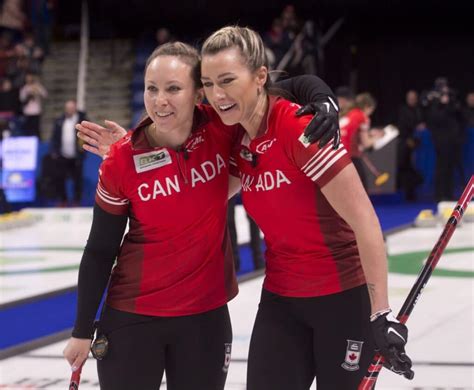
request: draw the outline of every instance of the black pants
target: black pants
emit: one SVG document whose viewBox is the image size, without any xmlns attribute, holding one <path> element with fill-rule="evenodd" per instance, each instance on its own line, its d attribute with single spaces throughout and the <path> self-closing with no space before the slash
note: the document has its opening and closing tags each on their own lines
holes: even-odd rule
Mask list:
<svg viewBox="0 0 474 390">
<path fill-rule="evenodd" d="M 398 142 L 397 151 L 397 187 L 404 191 L 406 199 L 410 201 L 416 200 L 416 189 L 423 181 L 423 177 L 416 169 L 413 162 L 413 157 L 414 147 L 410 147 L 408 144 L 408 138 L 400 138 Z"/>
<path fill-rule="evenodd" d="M 107 307 L 102 316 L 99 329 L 109 340 L 109 349 L 107 355 L 97 363 L 101 390 L 158 390 L 165 370 L 168 390 L 220 390 L 224 389 L 230 357 L 232 338 L 232 331 L 228 309 L 226 305 L 202 314 L 177 317 L 152 317 L 123 312 Z"/>
<path fill-rule="evenodd" d="M 263 290 L 250 344 L 247 383 L 247 390 L 308 390 L 316 375 L 317 390 L 355 390 L 366 372 L 374 353 L 374 344 L 370 326 L 370 304 L 366 284 L 340 293 L 321 297 L 307 298 L 293 298 L 283 297 Z"/>
<path fill-rule="evenodd" d="M 58 160 L 59 175 L 58 176 L 58 194 L 62 202 L 66 202 L 67 200 L 66 181 L 69 177 L 72 178 L 74 187 L 74 202 L 79 203 L 82 197 L 83 179 L 82 175 L 83 169 L 83 163 L 82 158 L 71 158 L 59 157 Z"/>
</svg>

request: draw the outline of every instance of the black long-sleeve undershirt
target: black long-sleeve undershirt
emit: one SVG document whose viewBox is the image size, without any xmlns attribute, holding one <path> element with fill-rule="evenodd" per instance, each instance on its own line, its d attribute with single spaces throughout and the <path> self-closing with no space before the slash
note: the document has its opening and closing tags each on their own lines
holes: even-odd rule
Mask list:
<svg viewBox="0 0 474 390">
<path fill-rule="evenodd" d="M 333 92 L 327 84 L 323 80 L 316 76 L 312 75 L 303 75 L 276 82 L 273 86 L 277 89 L 280 89 L 291 95 L 291 97 L 283 96 L 302 105 L 325 99 L 329 96 L 336 102 L 336 98 Z"/>
<path fill-rule="evenodd" d="M 72 334 L 73 337 L 82 338 L 90 338 L 93 331 L 93 325 L 95 317 L 110 276 L 112 268 L 119 251 L 128 218 L 127 216 L 119 216 L 108 213 L 95 204 L 93 210 L 93 221 L 89 236 L 80 264 L 78 282 L 78 298 L 76 320 Z"/>
<path fill-rule="evenodd" d="M 118 255 L 128 218 L 124 216 L 119 216 L 108 213 L 95 204 L 93 212 L 93 221 L 89 236 L 79 268 L 77 314 L 72 336 L 79 338 L 91 338 L 94 320 L 109 279 L 114 262 Z M 283 90 L 294 97 L 296 102 L 303 105 L 323 99 L 330 95 L 335 101 L 335 96 L 327 84 L 317 76 L 309 75 L 302 75 L 275 83 L 275 88 Z"/>
</svg>

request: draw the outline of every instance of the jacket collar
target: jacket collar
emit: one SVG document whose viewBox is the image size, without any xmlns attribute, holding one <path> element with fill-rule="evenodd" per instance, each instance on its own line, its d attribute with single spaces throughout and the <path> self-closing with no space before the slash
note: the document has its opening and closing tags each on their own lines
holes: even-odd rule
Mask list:
<svg viewBox="0 0 474 390">
<path fill-rule="evenodd" d="M 153 149 L 148 140 L 146 136 L 145 131 L 146 127 L 153 123 L 151 119 L 148 115 L 138 123 L 131 136 L 131 143 L 133 149 Z M 211 120 L 204 110 L 200 106 L 196 106 L 194 110 L 193 117 L 193 121 L 191 133 L 189 139 L 199 130 Z M 162 148 L 158 146 L 154 148 Z"/>
</svg>

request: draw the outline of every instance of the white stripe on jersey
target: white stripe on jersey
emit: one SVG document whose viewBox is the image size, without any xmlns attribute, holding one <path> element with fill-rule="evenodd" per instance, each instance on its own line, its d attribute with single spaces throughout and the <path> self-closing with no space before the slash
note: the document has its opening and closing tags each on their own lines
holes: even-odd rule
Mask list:
<svg viewBox="0 0 474 390">
<path fill-rule="evenodd" d="M 101 186 L 100 181 L 99 181 L 97 189 L 98 191 L 100 190 L 104 196 L 110 199 L 110 200 L 121 201 L 122 199 L 123 198 L 115 197 L 112 196 Z"/>
<path fill-rule="evenodd" d="M 123 206 L 127 204 L 128 202 L 123 203 L 113 202 L 109 200 L 102 196 L 100 192 L 97 192 L 98 197 L 103 201 L 106 203 L 113 205 L 119 206 Z"/>
<path fill-rule="evenodd" d="M 303 172 L 307 172 L 311 169 L 312 169 L 314 165 L 318 163 L 326 154 L 332 150 L 328 149 L 321 149 L 321 153 L 319 152 L 314 155 L 301 169 Z"/>
<path fill-rule="evenodd" d="M 344 149 L 341 149 L 336 155 L 332 154 L 333 158 L 325 164 L 322 167 L 322 168 L 307 174 L 307 176 L 311 178 L 314 181 L 316 181 L 333 165 L 344 155 L 348 152 Z"/>
<path fill-rule="evenodd" d="M 237 164 L 235 160 L 235 158 L 231 157 L 230 156 L 229 161 L 230 165 L 237 166 Z"/>
<path fill-rule="evenodd" d="M 320 168 L 322 164 L 323 164 L 329 159 L 337 153 L 344 146 L 339 145 L 338 149 L 334 150 L 331 144 L 327 144 L 324 148 L 320 150 L 301 168 L 303 172 L 307 174 L 307 175 L 311 175 L 314 171 Z"/>
<path fill-rule="evenodd" d="M 109 204 L 123 206 L 128 204 L 130 202 L 126 199 L 123 199 L 112 197 L 104 190 L 101 188 L 100 184 L 99 184 L 96 192 L 100 199 Z"/>
</svg>

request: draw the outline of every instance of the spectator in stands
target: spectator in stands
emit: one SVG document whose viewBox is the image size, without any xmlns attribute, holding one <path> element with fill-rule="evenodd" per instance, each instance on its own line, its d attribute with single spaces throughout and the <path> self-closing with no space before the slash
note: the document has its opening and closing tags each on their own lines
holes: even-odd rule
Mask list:
<svg viewBox="0 0 474 390">
<path fill-rule="evenodd" d="M 253 264 L 255 271 L 264 267 L 264 262 L 261 249 L 262 243 L 259 227 L 249 215 L 245 212 L 249 223 L 250 241 L 250 246 Z M 235 207 L 237 195 L 228 200 L 227 221 L 233 252 L 234 261 L 236 272 L 239 272 L 241 264 L 236 225 L 235 220 Z"/>
<path fill-rule="evenodd" d="M 26 34 L 23 42 L 18 44 L 16 48 L 18 52 L 19 56 L 24 56 L 28 58 L 29 62 L 29 67 L 30 71 L 40 74 L 41 70 L 41 66 L 44 58 L 44 52 L 42 48 L 36 44 L 34 37 L 31 33 Z"/>
<path fill-rule="evenodd" d="M 3 118 L 8 117 L 8 119 L 14 116 L 20 112 L 20 108 L 19 93 L 18 89 L 13 88 L 12 81 L 8 78 L 4 78 L 0 84 L 0 116 Z"/>
<path fill-rule="evenodd" d="M 452 200 L 454 196 L 454 173 L 456 165 L 459 169 L 461 162 L 459 154 L 459 146 L 462 142 L 463 137 L 462 132 L 462 127 L 459 121 L 460 109 L 455 96 L 454 90 L 450 87 L 447 79 L 443 77 L 439 77 L 435 80 L 434 87 L 429 91 L 424 93 L 422 101 L 425 108 L 425 115 L 427 127 L 431 132 L 435 149 L 436 156 L 435 171 L 435 199 L 437 202 L 445 200 Z"/>
<path fill-rule="evenodd" d="M 335 93 L 338 101 L 339 109 L 339 116 L 342 117 L 346 115 L 350 110 L 354 108 L 355 96 L 350 87 L 346 86 L 341 86 L 335 89 Z"/>
<path fill-rule="evenodd" d="M 290 4 L 285 6 L 281 14 L 281 18 L 283 29 L 289 34 L 291 39 L 294 39 L 299 32 L 301 28 L 299 20 L 298 20 L 294 6 Z"/>
<path fill-rule="evenodd" d="M 65 103 L 64 112 L 60 117 L 55 120 L 51 144 L 51 152 L 52 158 L 57 160 L 58 178 L 59 178 L 58 187 L 58 194 L 60 198 L 60 206 L 66 206 L 68 203 L 66 188 L 66 179 L 72 178 L 74 185 L 74 197 L 72 205 L 77 207 L 80 203 L 82 195 L 82 177 L 84 153 L 82 149 L 82 143 L 76 136 L 75 125 L 86 119 L 85 113 L 78 111 L 76 101 L 70 100 Z"/>
<path fill-rule="evenodd" d="M 0 81 L 0 133 L 9 128 L 11 122 L 19 112 L 20 108 L 19 99 L 19 94 L 18 90 L 13 88 L 11 81 L 7 77 Z"/>
<path fill-rule="evenodd" d="M 465 98 L 465 106 L 461 106 L 461 103 L 456 101 L 455 105 L 456 109 L 459 126 L 459 133 L 455 140 L 455 152 L 453 157 L 454 161 L 454 173 L 457 174 L 462 186 L 466 183 L 468 179 L 465 172 L 465 163 L 464 159 L 465 145 L 468 138 L 468 129 L 474 127 L 474 119 L 473 115 L 474 111 L 474 93 L 468 93 Z M 453 98 L 456 99 L 456 97 L 453 93 Z"/>
<path fill-rule="evenodd" d="M 465 102 L 466 106 L 462 108 L 462 112 L 463 124 L 465 129 L 470 128 L 474 128 L 474 91 L 470 91 L 466 96 Z"/>
<path fill-rule="evenodd" d="M 472 139 L 472 135 L 474 131 L 474 91 L 471 91 L 466 94 L 465 101 L 465 105 L 462 109 L 462 133 L 461 142 L 458 149 L 460 155 L 459 159 L 463 164 L 467 164 L 468 175 L 474 171 L 474 156 L 470 155 L 467 156 L 467 160 L 461 157 L 466 152 L 465 145 L 470 143 Z M 469 176 L 466 179 L 464 176 L 464 166 L 462 166 L 461 179 L 466 180 Z M 472 145 L 469 149 L 472 150 Z"/>
<path fill-rule="evenodd" d="M 45 55 L 49 53 L 49 49 L 52 32 L 53 17 L 53 13 L 55 5 L 55 0 L 30 0 L 29 5 L 30 5 L 29 12 L 30 20 L 34 34 L 35 40 L 44 51 Z"/>
<path fill-rule="evenodd" d="M 265 46 L 267 50 L 267 55 L 269 58 L 270 67 L 273 69 L 277 68 L 278 65 L 283 57 L 287 52 L 291 46 L 292 42 L 288 33 L 288 32 L 283 29 L 283 24 L 281 19 L 277 18 L 273 20 L 271 28 L 264 36 L 263 39 Z"/>
<path fill-rule="evenodd" d="M 10 63 L 14 58 L 15 52 L 11 39 L 11 34 L 5 32 L 1 32 L 0 35 L 0 77 L 5 76 L 9 67 Z"/>
<path fill-rule="evenodd" d="M 26 81 L 26 76 L 30 71 L 30 63 L 28 57 L 20 55 L 20 56 L 15 55 L 11 60 L 8 67 L 7 71 L 7 75 L 12 81 L 13 87 L 19 89 L 25 85 Z M 15 51 L 18 49 L 16 47 Z"/>
<path fill-rule="evenodd" d="M 171 33 L 169 29 L 165 27 L 162 27 L 158 28 L 155 35 L 156 41 L 157 46 L 162 45 L 169 42 L 173 42 L 175 40 Z"/>
<path fill-rule="evenodd" d="M 26 15 L 24 13 L 23 8 L 24 4 L 23 0 L 3 0 L 0 4 L 0 27 L 2 31 L 7 31 L 11 33 L 14 42 L 20 41 L 27 21 Z"/>
<path fill-rule="evenodd" d="M 31 135 L 40 137 L 40 122 L 42 111 L 43 100 L 47 97 L 47 92 L 45 88 L 41 83 L 38 76 L 32 73 L 27 73 L 25 85 L 20 90 L 20 100 L 23 105 L 23 109 L 22 110 L 24 118 L 24 123 L 23 128 L 25 135 Z"/>
<path fill-rule="evenodd" d="M 414 135 L 416 131 L 422 131 L 426 126 L 423 120 L 422 110 L 418 103 L 418 93 L 414 90 L 409 90 L 406 94 L 406 102 L 399 108 L 397 124 L 399 131 L 397 160 L 398 172 L 397 177 L 398 187 L 404 191 L 407 200 L 412 201 L 416 199 L 416 188 L 423 180 L 421 174 L 415 168 L 413 162 L 413 153 L 418 145 L 418 142 Z"/>
</svg>

